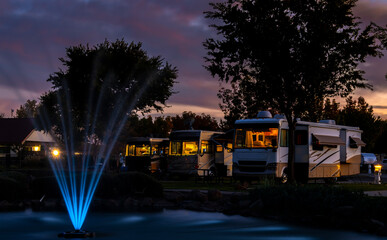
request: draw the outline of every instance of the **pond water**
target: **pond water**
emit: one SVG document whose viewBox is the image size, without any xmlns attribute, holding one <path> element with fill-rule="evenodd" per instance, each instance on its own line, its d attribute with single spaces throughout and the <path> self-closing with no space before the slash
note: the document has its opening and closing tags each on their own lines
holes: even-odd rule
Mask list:
<svg viewBox="0 0 387 240">
<path fill-rule="evenodd" d="M 387 239 L 371 235 L 345 231 L 324 230 L 311 228 L 296 227 L 276 222 L 266 220 L 236 216 L 229 216 L 219 213 L 211 213 L 195 212 L 184 210 L 166 210 L 159 213 L 90 213 L 86 220 L 83 229 L 96 232 L 96 239 L 106 239 L 117 240 L 121 239 L 146 240 L 162 240 L 166 239 L 171 240 L 215 240 L 219 239 L 224 240 L 257 240 L 261 239 L 270 240 L 307 240 L 330 239 Z M 36 212 L 28 211 L 24 212 L 0 213 L 0 240 L 43 240 L 48 239 L 52 240 L 57 239 L 57 234 L 64 231 L 71 231 L 72 227 L 69 218 L 65 212 L 61 213 L 53 212 Z"/>
</svg>

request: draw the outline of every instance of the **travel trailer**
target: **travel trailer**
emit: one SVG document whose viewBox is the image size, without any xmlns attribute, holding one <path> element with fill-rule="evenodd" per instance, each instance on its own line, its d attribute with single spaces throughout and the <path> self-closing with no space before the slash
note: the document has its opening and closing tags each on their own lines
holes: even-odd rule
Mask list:
<svg viewBox="0 0 387 240">
<path fill-rule="evenodd" d="M 160 138 L 138 137 L 133 137 L 128 139 L 126 147 L 125 161 L 128 171 L 135 171 L 149 173 L 156 173 L 166 168 L 165 163 L 165 157 L 168 152 L 169 138 Z"/>
<path fill-rule="evenodd" d="M 296 124 L 295 137 L 295 175 L 296 179 L 305 180 L 309 179 L 324 178 L 328 181 L 336 179 L 341 176 L 355 175 L 360 173 L 361 149 L 365 144 L 361 139 L 361 135 L 362 131 L 357 127 L 353 127 L 336 125 L 333 120 L 322 120 L 318 123 L 298 120 Z M 257 119 L 251 119 L 237 120 L 235 123 L 235 135 L 233 155 L 233 176 L 238 178 L 253 177 L 257 177 L 265 175 L 271 175 L 283 182 L 287 182 L 288 174 L 287 161 L 288 163 L 289 141 L 288 124 L 285 118 L 277 114 L 273 119 L 269 111 L 264 111 L 259 113 Z"/>
<path fill-rule="evenodd" d="M 232 161 L 232 153 L 220 143 L 215 143 L 214 138 L 221 136 L 223 132 L 208 131 L 202 130 L 181 130 L 177 131 L 172 131 L 170 135 L 170 142 L 168 160 L 168 173 L 172 175 L 193 175 L 198 176 L 217 175 L 223 172 L 227 173 L 227 166 L 226 171 L 222 171 L 226 158 L 226 164 L 230 165 L 228 174 L 231 175 Z"/>
</svg>

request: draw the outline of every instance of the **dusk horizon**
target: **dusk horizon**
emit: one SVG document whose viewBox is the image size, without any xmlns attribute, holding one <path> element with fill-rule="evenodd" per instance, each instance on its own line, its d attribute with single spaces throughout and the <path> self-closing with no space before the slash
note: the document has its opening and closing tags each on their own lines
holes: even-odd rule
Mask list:
<svg viewBox="0 0 387 240">
<path fill-rule="evenodd" d="M 210 10 L 209 1 L 162 1 L 119 1 L 92 1 L 80 0 L 68 2 L 53 1 L 48 3 L 43 1 L 26 2 L 22 1 L 1 1 L 0 6 L 0 16 L 2 24 L 0 30 L 2 37 L 0 44 L 0 113 L 4 113 L 6 117 L 11 117 L 11 109 L 16 110 L 29 99 L 37 100 L 44 93 L 51 89 L 51 85 L 46 81 L 52 73 L 63 67 L 58 59 L 65 56 L 66 48 L 82 44 L 92 46 L 101 43 L 105 40 L 112 41 L 123 39 L 127 42 L 141 42 L 144 48 L 150 56 L 162 56 L 165 61 L 178 68 L 178 78 L 173 90 L 178 93 L 172 95 L 167 102 L 168 108 L 164 108 L 164 115 L 176 115 L 186 111 L 209 114 L 218 119 L 223 118 L 223 114 L 218 105 L 222 102 L 217 96 L 220 84 L 217 78 L 213 78 L 209 72 L 204 68 L 206 52 L 202 44 L 206 38 L 215 37 L 215 31 L 209 27 L 210 20 L 205 19 L 203 12 Z M 365 77 L 373 87 L 375 91 L 360 89 L 355 91 L 354 98 L 361 96 L 373 107 L 375 115 L 387 120 L 387 85 L 385 80 L 387 57 L 371 58 L 358 66 L 365 71 Z M 365 25 L 371 21 L 384 27 L 387 20 L 387 1 L 360 0 L 354 11 L 354 15 L 359 17 Z M 338 99 L 342 106 L 346 105 L 344 99 Z"/>
</svg>

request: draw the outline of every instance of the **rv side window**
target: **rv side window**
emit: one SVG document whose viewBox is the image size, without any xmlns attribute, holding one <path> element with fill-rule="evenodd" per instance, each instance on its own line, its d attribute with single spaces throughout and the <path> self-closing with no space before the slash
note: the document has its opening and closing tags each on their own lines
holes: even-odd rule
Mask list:
<svg viewBox="0 0 387 240">
<path fill-rule="evenodd" d="M 238 129 L 236 130 L 235 143 L 235 148 L 241 148 L 245 147 L 245 141 L 246 135 L 246 131 L 243 131 L 242 129 Z"/>
<path fill-rule="evenodd" d="M 228 153 L 232 152 L 233 147 L 232 143 L 227 143 L 227 151 Z"/>
<path fill-rule="evenodd" d="M 322 151 L 323 149 L 323 145 L 320 144 L 317 138 L 313 135 L 312 136 L 312 144 L 313 142 L 312 146 L 313 150 L 315 150 Z"/>
<path fill-rule="evenodd" d="M 171 151 L 170 155 L 181 155 L 182 153 L 182 145 L 180 141 L 171 141 Z"/>
<path fill-rule="evenodd" d="M 289 139 L 288 134 L 288 130 L 286 129 L 281 129 L 280 144 L 281 147 L 288 147 L 288 141 Z"/>
<path fill-rule="evenodd" d="M 216 152 L 222 152 L 223 150 L 223 149 L 222 145 L 216 145 Z"/>
<path fill-rule="evenodd" d="M 201 143 L 202 153 L 212 153 L 212 146 L 209 141 L 202 141 Z"/>
<path fill-rule="evenodd" d="M 128 150 L 128 156 L 135 156 L 135 145 L 129 145 Z"/>
<path fill-rule="evenodd" d="M 296 130 L 295 133 L 295 144 L 298 145 L 307 145 L 308 143 L 308 134 L 307 130 Z"/>
<path fill-rule="evenodd" d="M 152 145 L 152 150 L 151 155 L 159 155 L 160 153 L 160 149 L 158 145 Z"/>
</svg>

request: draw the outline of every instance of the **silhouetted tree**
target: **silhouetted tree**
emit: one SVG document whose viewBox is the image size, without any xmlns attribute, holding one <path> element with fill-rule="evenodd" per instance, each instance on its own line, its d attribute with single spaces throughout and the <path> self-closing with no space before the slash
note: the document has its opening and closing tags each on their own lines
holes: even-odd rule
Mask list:
<svg viewBox="0 0 387 240">
<path fill-rule="evenodd" d="M 22 105 L 21 104 L 19 109 L 16 109 L 16 118 L 34 118 L 37 116 L 37 112 L 38 104 L 36 100 L 27 100 L 25 104 Z"/>
<path fill-rule="evenodd" d="M 367 103 L 363 97 L 358 97 L 357 101 L 350 97 L 346 99 L 346 105 L 341 111 L 337 120 L 337 124 L 352 126 L 356 126 L 363 130 L 362 138 L 367 145 L 364 147 L 365 152 L 374 152 L 375 148 L 376 141 L 378 137 L 382 132 L 382 120 L 374 115 L 372 106 Z"/>
<path fill-rule="evenodd" d="M 190 111 L 184 111 L 181 116 L 179 115 L 170 118 L 172 123 L 173 129 L 174 130 L 187 130 L 191 128 L 197 130 L 203 130 L 216 131 L 220 129 L 217 120 L 213 117 L 211 117 L 211 115 L 203 113 L 199 115 L 194 113 Z"/>
<path fill-rule="evenodd" d="M 73 46 L 66 49 L 66 58 L 59 58 L 64 68 L 52 74 L 47 81 L 53 84 L 52 90 L 41 96 L 40 119 L 45 129 L 54 129 L 56 133 L 65 138 L 72 138 L 77 141 L 84 141 L 89 136 L 93 134 L 101 140 L 106 136 L 112 136 L 122 128 L 131 114 L 135 112 L 147 113 L 153 110 L 162 111 L 166 101 L 173 93 L 172 88 L 177 76 L 177 69 L 164 61 L 160 56 L 150 57 L 142 47 L 141 43 L 126 43 L 123 39 L 112 42 L 106 41 L 93 47 L 86 45 Z M 73 136 L 63 134 L 70 129 L 73 129 Z"/>
<path fill-rule="evenodd" d="M 331 119 L 335 120 L 337 124 L 342 125 L 352 126 L 359 127 L 363 131 L 362 136 L 363 141 L 367 144 L 363 150 L 366 152 L 376 152 L 380 153 L 383 152 L 379 143 L 383 138 L 382 136 L 386 130 L 385 123 L 380 117 L 375 116 L 372 106 L 367 103 L 364 98 L 360 96 L 357 100 L 354 100 L 352 96 L 351 96 L 346 99 L 346 105 L 340 109 L 340 105 L 334 100 L 326 99 L 322 113 L 322 119 Z"/>
<path fill-rule="evenodd" d="M 256 114 L 258 110 L 270 107 L 276 109 L 285 115 L 289 125 L 289 179 L 293 181 L 294 171 L 294 131 L 297 117 L 314 116 L 326 97 L 339 96 L 346 96 L 357 88 L 371 88 L 364 77 L 363 71 L 358 69 L 358 64 L 365 61 L 368 56 L 381 56 L 383 47 L 376 39 L 385 33 L 385 29 L 380 28 L 374 24 L 370 24 L 361 30 L 359 20 L 351 12 L 357 0 L 229 0 L 221 3 L 209 3 L 214 10 L 205 12 L 205 17 L 217 21 L 211 25 L 217 32 L 219 39 L 210 38 L 205 41 L 204 46 L 208 52 L 206 68 L 222 82 L 231 83 L 232 90 L 220 89 L 220 96 L 223 101 L 223 108 L 227 120 L 229 113 L 240 112 L 243 117 L 248 117 L 251 113 Z"/>
</svg>

